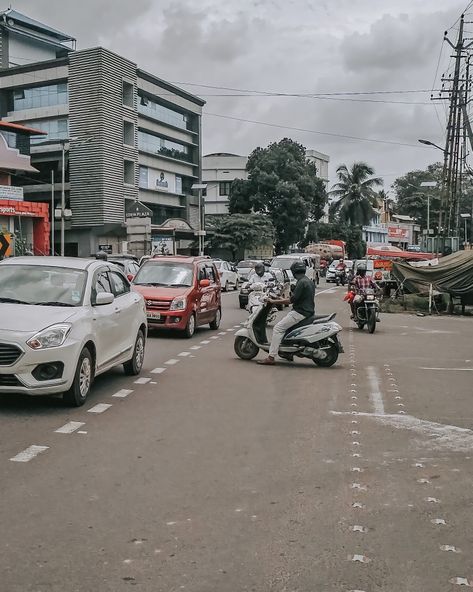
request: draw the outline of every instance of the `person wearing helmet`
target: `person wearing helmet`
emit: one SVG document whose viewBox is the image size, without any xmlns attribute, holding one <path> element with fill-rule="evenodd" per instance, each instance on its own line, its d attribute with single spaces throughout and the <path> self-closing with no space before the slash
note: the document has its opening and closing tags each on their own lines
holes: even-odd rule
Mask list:
<svg viewBox="0 0 473 592">
<path fill-rule="evenodd" d="M 251 285 L 257 283 L 265 283 L 272 280 L 273 278 L 272 274 L 266 271 L 265 266 L 263 262 L 259 262 L 254 266 L 254 270 L 249 277 L 249 284 Z"/>
<path fill-rule="evenodd" d="M 287 299 L 269 300 L 269 304 L 280 305 L 292 304 L 293 308 L 287 315 L 276 324 L 274 328 L 269 351 L 269 355 L 263 360 L 257 362 L 262 365 L 274 365 L 276 356 L 286 331 L 301 321 L 314 315 L 315 311 L 315 283 L 306 276 L 306 266 L 304 262 L 298 260 L 292 264 L 290 270 L 297 282 L 291 297 Z M 284 356 L 287 359 L 292 361 L 292 357 Z"/>
<path fill-rule="evenodd" d="M 365 263 L 360 263 L 357 267 L 356 274 L 352 281 L 353 290 L 357 296 L 358 295 L 363 295 L 368 288 L 378 289 L 378 287 L 371 277 L 366 275 L 367 271 L 367 267 Z M 352 319 L 355 318 L 356 309 L 356 296 L 355 298 L 350 300 L 350 304 L 352 312 Z"/>
<path fill-rule="evenodd" d="M 95 258 L 98 260 L 108 261 L 108 256 L 106 252 L 102 250 L 101 250 L 96 253 Z"/>
</svg>

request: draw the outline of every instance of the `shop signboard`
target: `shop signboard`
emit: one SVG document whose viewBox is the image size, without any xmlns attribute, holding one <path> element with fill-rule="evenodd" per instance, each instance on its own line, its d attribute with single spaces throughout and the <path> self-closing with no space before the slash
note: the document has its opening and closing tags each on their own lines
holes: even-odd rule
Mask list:
<svg viewBox="0 0 473 592">
<path fill-rule="evenodd" d="M 159 255 L 175 255 L 175 246 L 174 239 L 172 235 L 161 235 L 157 236 L 152 236 L 152 253 Z"/>
<path fill-rule="evenodd" d="M 0 199 L 4 199 L 18 201 L 23 201 L 24 195 L 23 187 L 16 187 L 5 185 L 0 185 Z"/>
<path fill-rule="evenodd" d="M 409 237 L 409 229 L 406 227 L 392 225 L 388 225 L 388 239 L 394 239 L 402 241 L 407 241 Z"/>
</svg>

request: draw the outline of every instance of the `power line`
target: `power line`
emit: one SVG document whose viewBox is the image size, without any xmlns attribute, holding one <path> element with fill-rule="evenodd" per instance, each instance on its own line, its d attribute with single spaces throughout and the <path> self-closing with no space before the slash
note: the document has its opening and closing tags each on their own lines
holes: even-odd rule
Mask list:
<svg viewBox="0 0 473 592">
<path fill-rule="evenodd" d="M 417 144 L 411 144 L 393 141 L 369 138 L 333 133 L 294 127 L 284 125 L 241 118 L 219 114 L 204 112 L 203 115 L 232 120 L 244 123 L 248 123 L 267 126 L 268 127 L 298 131 L 306 133 L 311 133 L 321 135 L 358 141 L 362 141 L 378 143 L 391 145 L 402 146 L 417 148 L 421 148 L 421 146 Z"/>
</svg>

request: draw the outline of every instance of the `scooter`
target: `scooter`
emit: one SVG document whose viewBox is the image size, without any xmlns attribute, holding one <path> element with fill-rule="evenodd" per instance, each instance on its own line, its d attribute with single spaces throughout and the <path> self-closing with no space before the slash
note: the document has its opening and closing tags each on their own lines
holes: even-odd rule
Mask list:
<svg viewBox="0 0 473 592">
<path fill-rule="evenodd" d="M 344 286 L 346 282 L 347 278 L 346 272 L 343 268 L 343 270 L 338 270 L 338 268 L 335 272 L 335 282 L 338 287 L 341 283 L 341 285 Z"/>
<path fill-rule="evenodd" d="M 272 281 L 270 286 L 263 283 L 253 283 L 250 288 L 251 290 L 249 297 L 247 309 L 251 314 L 254 310 L 262 304 L 269 295 L 276 298 L 281 297 L 280 292 L 276 292 L 276 287 Z M 274 305 L 267 316 L 267 325 L 271 325 L 277 318 L 278 310 Z"/>
<path fill-rule="evenodd" d="M 334 321 L 336 313 L 329 315 L 315 315 L 302 321 L 288 330 L 283 339 L 278 354 L 282 358 L 292 360 L 294 356 L 311 359 L 318 366 L 329 367 L 335 364 L 340 353 L 344 351 L 338 335 L 343 328 Z M 271 303 L 265 302 L 256 307 L 250 315 L 244 327 L 235 334 L 234 350 L 238 357 L 245 360 L 250 360 L 257 356 L 260 349 L 269 353 L 269 344 L 266 332 L 267 317 L 272 307 Z"/>
</svg>

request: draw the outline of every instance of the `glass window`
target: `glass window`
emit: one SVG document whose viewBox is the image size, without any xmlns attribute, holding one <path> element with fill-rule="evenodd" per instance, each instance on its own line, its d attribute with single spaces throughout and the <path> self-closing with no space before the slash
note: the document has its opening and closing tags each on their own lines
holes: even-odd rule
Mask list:
<svg viewBox="0 0 473 592">
<path fill-rule="evenodd" d="M 100 293 L 113 293 L 109 278 L 108 273 L 104 272 L 98 275 L 96 281 L 94 288 L 95 294 L 96 295 Z"/>
<path fill-rule="evenodd" d="M 147 97 L 141 96 L 138 106 L 138 110 L 139 112 L 152 118 L 176 127 L 183 129 L 191 129 L 191 121 L 189 116 L 172 109 L 164 106 Z"/>
<path fill-rule="evenodd" d="M 35 128 L 45 132 L 45 136 L 31 136 L 31 145 L 47 141 L 62 139 L 67 139 L 69 135 L 68 128 L 68 118 L 62 117 L 63 118 L 47 119 L 43 119 L 39 120 L 22 122 L 23 125 Z"/>
<path fill-rule="evenodd" d="M 189 162 L 193 162 L 192 151 L 189 146 L 185 145 L 140 131 L 138 133 L 138 148 L 143 151 L 161 155 Z"/>
<path fill-rule="evenodd" d="M 134 161 L 124 160 L 124 183 L 128 185 L 133 185 L 135 184 L 134 173 L 135 169 L 135 165 Z"/>
<path fill-rule="evenodd" d="M 219 195 L 222 196 L 228 196 L 230 193 L 231 183 L 233 182 L 229 181 L 219 182 Z"/>
<path fill-rule="evenodd" d="M 142 188 L 148 189 L 149 185 L 149 171 L 148 167 L 142 166 L 140 164 L 139 169 L 139 187 Z"/>
<path fill-rule="evenodd" d="M 117 297 L 127 293 L 130 291 L 129 285 L 123 276 L 121 276 L 118 272 L 113 271 L 109 273 L 113 290 L 113 292 Z"/>
<path fill-rule="evenodd" d="M 215 272 L 213 266 L 207 265 L 206 268 L 206 277 L 213 283 L 217 282 L 216 281 Z"/>
<path fill-rule="evenodd" d="M 49 85 L 22 89 L 13 91 L 13 110 L 17 111 L 41 107 L 54 106 L 68 103 L 68 88 L 67 83 L 60 83 Z"/>
<path fill-rule="evenodd" d="M 126 145 L 130 146 L 134 146 L 135 145 L 134 128 L 134 124 L 131 122 L 124 120 L 123 125 L 123 143 Z"/>
<path fill-rule="evenodd" d="M 128 82 L 124 81 L 123 82 L 122 91 L 123 105 L 130 107 L 134 107 L 134 85 Z"/>
<path fill-rule="evenodd" d="M 183 192 L 183 190 L 182 177 L 177 175 L 175 177 L 175 193 L 180 194 L 184 193 Z"/>
<path fill-rule="evenodd" d="M 188 264 L 167 262 L 154 260 L 149 260 L 143 264 L 134 279 L 134 285 L 141 285 L 179 287 L 190 287 L 193 283 L 193 266 Z"/>
</svg>

